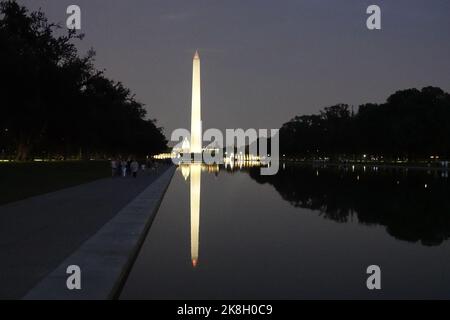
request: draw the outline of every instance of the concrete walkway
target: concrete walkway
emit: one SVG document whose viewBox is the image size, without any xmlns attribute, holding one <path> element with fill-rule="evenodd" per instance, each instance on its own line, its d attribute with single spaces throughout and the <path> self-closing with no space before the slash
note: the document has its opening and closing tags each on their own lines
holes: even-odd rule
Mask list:
<svg viewBox="0 0 450 320">
<path fill-rule="evenodd" d="M 15 299 L 24 297 L 33 288 L 39 283 L 43 281 L 69 257 L 104 228 L 139 195 L 146 193 L 148 198 L 150 193 L 162 197 L 173 173 L 173 167 L 169 170 L 165 167 L 157 172 L 142 174 L 136 179 L 130 178 L 108 178 L 9 204 L 0 207 L 0 298 Z M 156 188 L 149 188 L 163 176 L 166 176 L 164 183 L 158 183 Z M 156 208 L 146 208 L 150 212 Z"/>
</svg>

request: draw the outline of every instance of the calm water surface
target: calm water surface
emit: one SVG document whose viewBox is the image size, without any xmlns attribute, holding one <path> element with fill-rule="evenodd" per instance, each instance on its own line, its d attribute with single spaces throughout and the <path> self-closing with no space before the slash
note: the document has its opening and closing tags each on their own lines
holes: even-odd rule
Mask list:
<svg viewBox="0 0 450 320">
<path fill-rule="evenodd" d="M 450 298 L 450 187 L 447 174 L 437 171 L 351 167 L 318 168 L 290 165 L 284 165 L 276 176 L 259 176 L 259 168 L 237 170 L 210 168 L 194 165 L 177 170 L 122 292 L 121 299 L 285 299 L 308 298 Z M 369 291 L 366 287 L 366 267 L 372 264 L 380 265 L 382 274 L 382 291 Z"/>
</svg>

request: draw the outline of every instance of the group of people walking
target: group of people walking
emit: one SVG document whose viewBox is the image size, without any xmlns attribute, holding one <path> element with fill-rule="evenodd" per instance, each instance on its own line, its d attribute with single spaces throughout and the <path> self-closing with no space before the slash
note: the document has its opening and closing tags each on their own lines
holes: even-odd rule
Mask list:
<svg viewBox="0 0 450 320">
<path fill-rule="evenodd" d="M 111 161 L 112 177 L 119 176 L 125 177 L 128 175 L 132 175 L 134 179 L 135 178 L 137 177 L 137 174 L 139 170 L 139 164 L 136 159 L 129 159 L 126 161 L 122 159 L 112 159 Z M 145 169 L 145 165 L 143 165 L 142 169 Z"/>
</svg>

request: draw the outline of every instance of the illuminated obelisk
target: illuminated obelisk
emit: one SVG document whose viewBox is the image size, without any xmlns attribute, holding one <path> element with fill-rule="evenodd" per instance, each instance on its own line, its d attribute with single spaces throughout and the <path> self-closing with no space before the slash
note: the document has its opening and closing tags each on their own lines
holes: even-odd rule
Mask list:
<svg viewBox="0 0 450 320">
<path fill-rule="evenodd" d="M 201 110 L 201 96 L 200 63 L 200 57 L 198 51 L 196 51 L 193 60 L 193 74 L 192 91 L 191 130 L 191 137 L 190 152 L 196 154 L 200 154 L 202 151 L 202 133 Z"/>
<path fill-rule="evenodd" d="M 190 165 L 190 215 L 191 237 L 191 258 L 193 267 L 196 267 L 198 262 L 199 248 L 199 234 L 200 212 L 200 203 L 201 181 L 201 163 L 194 163 Z"/>
</svg>

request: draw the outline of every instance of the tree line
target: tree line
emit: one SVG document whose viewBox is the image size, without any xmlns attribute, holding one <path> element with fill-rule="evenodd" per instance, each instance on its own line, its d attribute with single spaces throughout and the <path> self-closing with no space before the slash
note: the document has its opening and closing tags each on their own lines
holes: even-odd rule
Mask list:
<svg viewBox="0 0 450 320">
<path fill-rule="evenodd" d="M 360 105 L 356 112 L 347 104 L 339 104 L 324 108 L 319 114 L 298 116 L 283 125 L 280 131 L 280 149 L 283 154 L 308 159 L 316 159 L 320 157 L 327 157 L 337 160 L 359 158 L 364 156 L 387 159 L 422 160 L 437 156 L 441 159 L 448 159 L 450 154 L 450 95 L 438 87 L 424 87 L 422 90 L 410 89 L 398 91 L 388 97 L 385 103 L 379 104 L 371 103 Z"/>
<path fill-rule="evenodd" d="M 121 83 L 108 79 L 102 71 L 97 70 L 94 66 L 95 52 L 91 49 L 84 57 L 79 54 L 74 43 L 81 40 L 84 36 L 72 30 L 63 32 L 60 26 L 49 22 L 42 11 L 31 12 L 14 1 L 0 1 L 0 115 L 0 157 L 12 157 L 18 160 L 24 160 L 34 157 L 82 158 L 99 157 L 122 154 L 146 155 L 166 150 L 167 143 L 161 128 L 157 127 L 156 120 L 148 118 L 143 104 L 137 101 L 131 91 Z"/>
</svg>

